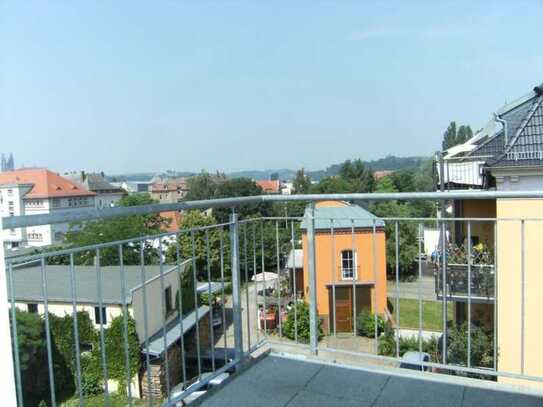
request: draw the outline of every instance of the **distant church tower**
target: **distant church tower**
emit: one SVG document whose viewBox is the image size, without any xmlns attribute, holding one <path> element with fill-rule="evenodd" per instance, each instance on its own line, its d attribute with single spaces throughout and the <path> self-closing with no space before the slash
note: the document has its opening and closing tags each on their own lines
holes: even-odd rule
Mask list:
<svg viewBox="0 0 543 407">
<path fill-rule="evenodd" d="M 2 172 L 9 171 L 13 171 L 15 168 L 13 154 L 10 154 L 8 159 L 4 154 L 1 154 L 0 171 Z"/>
</svg>

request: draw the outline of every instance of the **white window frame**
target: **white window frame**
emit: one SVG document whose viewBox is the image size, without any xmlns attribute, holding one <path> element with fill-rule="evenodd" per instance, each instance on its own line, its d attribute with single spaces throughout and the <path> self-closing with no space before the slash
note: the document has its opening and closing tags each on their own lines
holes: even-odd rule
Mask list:
<svg viewBox="0 0 543 407">
<path fill-rule="evenodd" d="M 341 251 L 340 259 L 341 269 L 341 280 L 357 280 L 357 251 L 350 249 L 346 249 Z M 351 276 L 346 276 L 346 272 L 349 272 L 349 269 L 344 267 L 344 254 L 351 253 L 351 258 L 350 260 L 352 265 L 350 271 Z"/>
</svg>

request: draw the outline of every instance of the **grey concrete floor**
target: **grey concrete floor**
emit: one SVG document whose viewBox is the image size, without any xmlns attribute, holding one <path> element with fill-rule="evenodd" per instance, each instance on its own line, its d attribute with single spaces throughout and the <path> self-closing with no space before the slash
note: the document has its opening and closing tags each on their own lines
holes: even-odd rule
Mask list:
<svg viewBox="0 0 543 407">
<path fill-rule="evenodd" d="M 407 377 L 399 375 L 353 369 L 274 356 L 266 356 L 243 372 L 235 376 L 221 388 L 217 388 L 201 399 L 199 405 L 207 407 L 251 406 L 260 407 L 314 407 L 323 406 L 330 407 L 399 406 L 480 407 L 514 407 L 543 406 L 543 399 L 530 395 L 500 391 L 492 389 L 467 386 L 462 381 L 458 384 L 427 380 L 423 377 Z"/>
</svg>

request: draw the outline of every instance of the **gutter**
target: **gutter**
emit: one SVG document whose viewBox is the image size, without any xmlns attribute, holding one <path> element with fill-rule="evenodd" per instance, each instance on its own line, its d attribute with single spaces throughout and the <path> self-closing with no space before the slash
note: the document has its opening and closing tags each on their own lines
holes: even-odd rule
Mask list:
<svg viewBox="0 0 543 407">
<path fill-rule="evenodd" d="M 504 129 L 504 137 L 505 141 L 504 145 L 507 146 L 508 142 L 508 128 L 507 121 L 506 121 L 500 117 L 497 113 L 494 113 L 494 116 L 495 120 L 502 124 Z"/>
</svg>

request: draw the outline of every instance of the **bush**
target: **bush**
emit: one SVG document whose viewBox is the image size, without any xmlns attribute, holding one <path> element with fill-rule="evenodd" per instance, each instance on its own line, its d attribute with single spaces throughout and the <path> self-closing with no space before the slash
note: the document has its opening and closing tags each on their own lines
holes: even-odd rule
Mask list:
<svg viewBox="0 0 543 407">
<path fill-rule="evenodd" d="M 396 357 L 396 340 L 393 329 L 388 325 L 385 330 L 385 334 L 379 341 L 379 346 L 378 351 L 380 355 Z M 399 344 L 399 356 L 402 357 L 407 351 L 419 351 L 419 343 L 418 336 L 411 336 L 409 337 L 400 337 Z M 421 344 L 422 352 L 428 353 L 433 361 L 437 361 L 439 356 L 438 347 L 438 339 L 434 336 L 432 339 L 426 340 L 423 339 Z"/>
<path fill-rule="evenodd" d="M 367 310 L 362 310 L 359 314 L 357 318 L 357 331 L 358 335 L 373 338 L 375 337 L 375 323 L 376 315 Z M 385 326 L 385 322 L 383 318 L 377 315 L 377 334 L 380 335 L 384 330 Z"/>
<path fill-rule="evenodd" d="M 472 323 L 471 328 L 471 365 L 479 367 L 492 367 L 493 363 L 493 338 L 491 333 L 487 333 L 480 327 Z M 447 357 L 448 363 L 463 366 L 467 366 L 467 361 L 468 357 L 467 350 L 467 342 L 468 336 L 467 331 L 468 327 L 467 322 L 458 327 L 455 327 L 448 330 L 447 341 Z M 439 347 L 441 350 L 441 342 Z"/>
<path fill-rule="evenodd" d="M 295 333 L 297 333 L 297 339 L 300 343 L 309 343 L 310 339 L 310 327 L 309 306 L 304 302 L 298 302 L 288 310 L 287 321 L 282 326 L 282 333 L 288 338 L 294 340 L 296 339 Z M 323 336 L 322 323 L 319 318 L 318 325 L 318 340 L 322 339 Z M 296 313 L 296 321 L 295 318 L 295 311 Z"/>
</svg>

